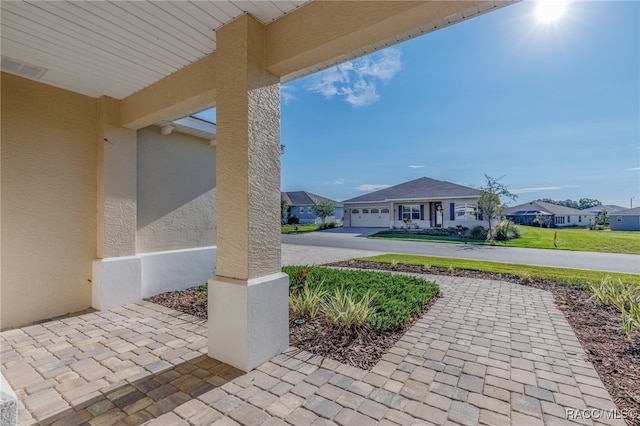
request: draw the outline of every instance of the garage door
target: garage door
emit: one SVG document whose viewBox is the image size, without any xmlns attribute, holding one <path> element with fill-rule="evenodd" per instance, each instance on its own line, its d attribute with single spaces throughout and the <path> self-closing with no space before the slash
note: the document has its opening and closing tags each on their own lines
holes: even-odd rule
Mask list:
<svg viewBox="0 0 640 426">
<path fill-rule="evenodd" d="M 351 227 L 388 227 L 390 222 L 389 209 L 385 208 L 381 209 L 377 208 L 365 208 L 361 209 L 351 209 Z"/>
</svg>

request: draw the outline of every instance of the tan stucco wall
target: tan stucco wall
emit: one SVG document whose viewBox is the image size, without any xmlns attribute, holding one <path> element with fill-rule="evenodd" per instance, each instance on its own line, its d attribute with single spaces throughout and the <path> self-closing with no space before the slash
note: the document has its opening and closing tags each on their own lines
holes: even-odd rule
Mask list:
<svg viewBox="0 0 640 426">
<path fill-rule="evenodd" d="M 216 244 L 216 217 L 215 213 L 216 193 L 216 148 L 211 146 L 207 140 L 175 132 L 166 136 L 161 135 L 158 127 L 152 126 L 138 131 L 137 154 L 138 161 L 137 174 L 137 190 L 138 198 L 136 250 L 141 253 L 210 246 Z"/>
<path fill-rule="evenodd" d="M 96 105 L 95 99 L 2 73 L 1 78 L 2 153 L 1 157 L 2 189 L 2 249 L 1 267 L 2 271 L 0 328 L 5 328 L 88 308 L 91 304 L 91 276 L 96 244 Z"/>
</svg>

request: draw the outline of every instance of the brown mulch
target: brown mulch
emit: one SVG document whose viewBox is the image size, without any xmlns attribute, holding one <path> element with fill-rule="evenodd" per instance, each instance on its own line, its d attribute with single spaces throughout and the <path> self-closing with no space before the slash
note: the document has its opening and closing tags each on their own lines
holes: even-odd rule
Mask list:
<svg viewBox="0 0 640 426">
<path fill-rule="evenodd" d="M 587 359 L 592 363 L 619 410 L 629 410 L 637 415 L 636 419 L 627 418 L 628 424 L 640 426 L 640 336 L 636 333 L 632 342 L 628 343 L 620 328 L 620 317 L 614 309 L 590 302 L 586 292 L 573 288 L 547 282 L 533 278 L 525 279 L 517 276 L 432 267 L 426 270 L 422 266 L 381 264 L 361 261 L 333 262 L 328 266 L 383 270 L 410 273 L 456 276 L 507 281 L 549 291 L 553 294 L 557 307 L 562 310 L 586 352 Z M 406 328 L 400 331 L 381 333 L 366 328 L 356 333 L 345 333 L 335 329 L 333 325 L 320 318 L 297 325 L 290 321 L 290 342 L 293 346 L 364 369 L 371 369 L 386 351 L 391 348 L 421 314 L 413 318 Z M 206 319 L 207 315 L 207 295 L 196 287 L 188 290 L 160 294 L 146 300 Z M 430 304 L 423 312 L 429 310 Z"/>
</svg>

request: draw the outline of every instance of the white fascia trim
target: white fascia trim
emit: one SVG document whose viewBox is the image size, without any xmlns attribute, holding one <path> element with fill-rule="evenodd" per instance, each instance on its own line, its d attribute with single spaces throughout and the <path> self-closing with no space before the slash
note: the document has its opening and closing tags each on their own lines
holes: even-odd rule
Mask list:
<svg viewBox="0 0 640 426">
<path fill-rule="evenodd" d="M 203 120 L 189 116 L 173 121 L 173 123 L 179 125 L 191 128 L 200 131 L 210 133 L 215 138 L 216 132 L 216 124 Z"/>
<path fill-rule="evenodd" d="M 345 205 L 358 204 L 378 204 L 394 202 L 415 202 L 436 201 L 445 200 L 468 199 L 479 199 L 479 196 L 457 196 L 453 197 L 437 197 L 414 199 L 387 199 L 380 201 L 368 201 L 348 202 L 344 203 Z"/>
</svg>

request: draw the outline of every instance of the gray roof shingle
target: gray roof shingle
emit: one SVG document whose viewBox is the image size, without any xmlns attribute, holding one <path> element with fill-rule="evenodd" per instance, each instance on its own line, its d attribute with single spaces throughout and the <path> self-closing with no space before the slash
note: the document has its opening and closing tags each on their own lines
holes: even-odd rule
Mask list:
<svg viewBox="0 0 640 426">
<path fill-rule="evenodd" d="M 448 182 L 423 177 L 417 179 L 376 191 L 344 201 L 343 203 L 372 202 L 382 202 L 394 200 L 415 200 L 426 199 L 449 198 L 478 197 L 479 193 L 477 189 L 472 188 Z"/>
<path fill-rule="evenodd" d="M 317 202 L 324 201 L 328 202 L 337 207 L 341 207 L 342 203 L 315 194 L 304 191 L 293 191 L 291 192 L 282 192 L 281 195 L 282 199 L 286 200 L 290 206 L 312 205 Z"/>
<path fill-rule="evenodd" d="M 508 216 L 514 214 L 519 211 L 524 210 L 531 211 L 538 210 L 541 212 L 556 215 L 586 215 L 593 214 L 586 211 L 558 205 L 540 201 L 531 201 L 533 202 L 526 203 L 512 207 L 505 208 L 502 213 L 503 216 Z"/>
</svg>

